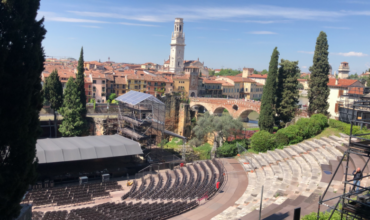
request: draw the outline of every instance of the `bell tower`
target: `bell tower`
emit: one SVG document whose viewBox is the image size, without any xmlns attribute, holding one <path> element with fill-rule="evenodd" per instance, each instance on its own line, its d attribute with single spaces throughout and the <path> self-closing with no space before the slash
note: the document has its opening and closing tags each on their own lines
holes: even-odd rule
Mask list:
<svg viewBox="0 0 370 220">
<path fill-rule="evenodd" d="M 175 73 L 176 75 L 180 75 L 184 70 L 184 59 L 185 39 L 185 35 L 183 32 L 184 25 L 183 22 L 183 18 L 177 18 L 175 19 L 174 28 L 174 32 L 172 33 L 171 42 L 170 60 L 169 71 Z"/>
</svg>

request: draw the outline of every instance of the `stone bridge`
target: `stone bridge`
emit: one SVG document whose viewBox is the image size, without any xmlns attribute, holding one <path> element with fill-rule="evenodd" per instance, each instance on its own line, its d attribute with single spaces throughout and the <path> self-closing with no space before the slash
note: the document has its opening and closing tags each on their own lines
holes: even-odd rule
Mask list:
<svg viewBox="0 0 370 220">
<path fill-rule="evenodd" d="M 199 106 L 205 108 L 210 114 L 214 114 L 221 115 L 225 108 L 235 119 L 240 117 L 243 119 L 247 119 L 249 114 L 254 111 L 260 114 L 260 108 L 261 102 L 257 101 L 246 101 L 242 99 L 236 99 L 216 98 L 190 98 L 190 106 L 192 110 L 199 110 Z"/>
</svg>

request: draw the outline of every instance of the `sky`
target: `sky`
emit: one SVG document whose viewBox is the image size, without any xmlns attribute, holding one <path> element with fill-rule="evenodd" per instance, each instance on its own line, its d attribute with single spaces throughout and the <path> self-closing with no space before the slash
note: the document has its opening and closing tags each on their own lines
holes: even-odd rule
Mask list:
<svg viewBox="0 0 370 220">
<path fill-rule="evenodd" d="M 237 0 L 190 0 L 184 1 L 144 0 L 131 1 L 115 0 L 42 0 L 37 19 L 45 18 L 44 23 L 47 33 L 43 44 L 46 56 L 57 58 L 70 57 L 78 59 L 81 47 L 84 47 L 84 58 L 88 61 L 96 60 L 107 61 L 109 56 L 113 62 L 138 63 L 152 62 L 162 64 L 169 56 L 171 35 L 173 31 L 175 18 L 184 18 L 185 48 L 185 60 L 200 60 L 206 66 L 212 68 L 253 68 L 259 71 L 267 69 L 273 49 L 277 46 L 280 53 L 280 58 L 299 62 L 300 72 L 307 72 L 312 64 L 316 41 L 320 31 L 324 31 L 328 37 L 329 49 L 329 62 L 333 67 L 333 71 L 337 70 L 341 62 L 348 62 L 352 73 L 360 74 L 370 68 L 370 0 L 312 0 L 308 1 L 296 0 L 261 0 L 257 1 Z"/>
</svg>

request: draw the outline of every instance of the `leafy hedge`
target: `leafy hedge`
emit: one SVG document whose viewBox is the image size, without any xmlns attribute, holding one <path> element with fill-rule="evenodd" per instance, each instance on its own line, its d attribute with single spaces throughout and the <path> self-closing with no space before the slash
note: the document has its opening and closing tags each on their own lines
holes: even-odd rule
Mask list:
<svg viewBox="0 0 370 220">
<path fill-rule="evenodd" d="M 274 134 L 270 134 L 269 132 L 265 131 L 260 131 L 254 134 L 251 138 L 251 148 L 255 151 L 260 152 L 264 152 L 278 148 L 282 148 L 285 146 L 298 143 L 306 139 L 313 137 L 318 134 L 328 126 L 328 120 L 326 116 L 322 114 L 316 114 L 308 118 L 302 118 L 298 120 L 296 124 L 287 127 L 279 130 Z"/>
<path fill-rule="evenodd" d="M 350 135 L 350 133 L 351 125 L 344 122 L 338 121 L 333 119 L 329 119 L 329 126 L 333 128 L 336 128 L 344 133 L 348 135 Z M 353 126 L 352 131 L 353 134 L 363 134 L 370 133 L 370 129 L 369 131 L 366 127 L 361 128 L 360 126 Z M 365 136 L 363 137 L 370 138 L 368 134 L 367 136 Z"/>
<path fill-rule="evenodd" d="M 223 145 L 217 149 L 216 153 L 218 157 L 232 157 L 237 155 L 238 153 L 238 149 L 237 144 L 241 144 L 243 147 L 247 147 L 245 146 L 248 145 L 248 140 L 246 139 L 242 139 L 244 140 L 235 140 L 228 142 L 223 143 Z"/>
</svg>

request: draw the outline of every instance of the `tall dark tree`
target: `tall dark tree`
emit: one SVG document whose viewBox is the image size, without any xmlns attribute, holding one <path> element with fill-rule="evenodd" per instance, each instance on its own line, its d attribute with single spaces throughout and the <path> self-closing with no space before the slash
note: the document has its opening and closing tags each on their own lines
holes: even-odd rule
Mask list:
<svg viewBox="0 0 370 220">
<path fill-rule="evenodd" d="M 62 106 L 63 102 L 63 86 L 59 78 L 57 70 L 55 69 L 46 80 L 46 82 L 44 88 L 45 99 L 50 103 L 50 107 L 53 109 L 54 115 L 54 117 L 55 137 L 57 137 L 57 128 L 56 111 Z"/>
<path fill-rule="evenodd" d="M 70 77 L 68 81 L 65 89 L 64 94 L 63 106 L 58 110 L 63 117 L 63 121 L 59 129 L 63 136 L 79 136 L 83 133 L 84 129 L 84 122 L 82 117 L 80 113 L 83 107 L 80 101 L 80 95 L 77 89 L 77 86 L 72 77 Z"/>
<path fill-rule="evenodd" d="M 84 63 L 83 52 L 83 48 L 81 48 L 81 50 L 77 68 L 76 82 L 75 82 L 77 86 L 77 89 L 80 95 L 80 100 L 82 105 L 81 112 L 80 112 L 82 117 L 85 118 L 87 113 L 86 104 L 86 97 L 84 79 Z"/>
<path fill-rule="evenodd" d="M 0 4 L 0 92 L 2 103 L 0 106 L 0 119 L 1 123 L 0 130 L 0 219 L 5 220 L 12 219 L 18 216 L 21 208 L 20 203 L 30 184 L 34 184 L 37 177 L 36 172 L 37 160 L 35 160 L 37 139 L 41 133 L 39 118 L 39 112 L 42 107 L 42 99 L 41 74 L 44 68 L 43 64 L 45 60 L 42 45 L 42 41 L 46 33 L 43 24 L 44 20 L 36 20 L 37 13 L 40 4 L 40 0 L 25 0 L 21 1 L 15 0 L 2 0 Z"/>
<path fill-rule="evenodd" d="M 299 83 L 297 79 L 300 71 L 298 65 L 298 61 L 291 61 L 282 59 L 280 65 L 278 76 L 278 84 L 276 94 L 276 106 L 277 124 L 283 126 L 293 118 L 294 118 L 297 107 L 299 95 L 298 86 Z"/>
<path fill-rule="evenodd" d="M 258 123 L 261 130 L 264 130 L 272 133 L 274 125 L 275 121 L 274 117 L 275 113 L 274 109 L 275 101 L 275 96 L 277 84 L 278 63 L 279 57 L 279 52 L 276 46 L 272 54 L 269 65 L 269 69 L 268 73 L 269 73 L 266 80 L 266 83 L 263 89 L 262 99 L 261 106 L 260 114 Z"/>
<path fill-rule="evenodd" d="M 329 80 L 328 76 L 329 66 L 328 58 L 329 52 L 328 53 L 329 44 L 328 46 L 327 36 L 325 32 L 321 31 L 317 39 L 316 44 L 315 51 L 313 59 L 313 65 L 309 69 L 311 73 L 311 76 L 309 80 L 309 85 L 310 89 L 308 92 L 309 105 L 308 110 L 309 114 L 320 113 L 328 115 L 328 109 L 329 105 L 327 100 L 330 92 L 328 85 Z"/>
</svg>

